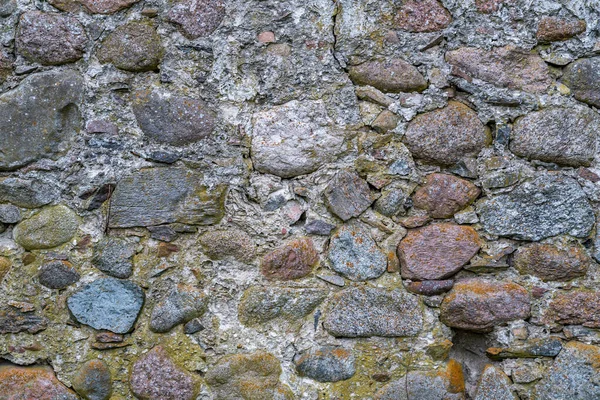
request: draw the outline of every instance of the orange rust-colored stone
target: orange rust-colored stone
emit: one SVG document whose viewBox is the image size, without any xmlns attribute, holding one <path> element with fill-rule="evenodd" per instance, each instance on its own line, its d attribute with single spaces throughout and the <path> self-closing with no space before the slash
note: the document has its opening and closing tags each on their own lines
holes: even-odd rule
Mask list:
<svg viewBox="0 0 600 400">
<path fill-rule="evenodd" d="M 76 400 L 78 397 L 57 379 L 52 369 L 48 367 L 29 367 L 7 366 L 0 366 L 0 398 L 4 399 L 19 400 L 53 400 L 57 399 L 72 400 Z"/>
<path fill-rule="evenodd" d="M 313 268 L 319 262 L 319 255 L 315 248 L 311 239 L 307 238 L 301 238 L 292 241 L 268 254 L 263 259 L 261 265 L 261 272 L 268 280 L 291 280 L 301 278 L 311 273 Z"/>
</svg>

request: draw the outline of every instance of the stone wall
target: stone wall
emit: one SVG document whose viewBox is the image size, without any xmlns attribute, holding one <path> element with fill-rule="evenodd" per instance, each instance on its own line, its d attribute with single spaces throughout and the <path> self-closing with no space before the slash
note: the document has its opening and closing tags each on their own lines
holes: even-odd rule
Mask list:
<svg viewBox="0 0 600 400">
<path fill-rule="evenodd" d="M 13 0 L 0 1 L 0 399 L 315 399 L 432 400 L 453 399 L 596 400 L 600 398 L 600 241 L 595 225 L 600 200 L 598 134 L 600 130 L 600 2 L 585 0 Z"/>
</svg>

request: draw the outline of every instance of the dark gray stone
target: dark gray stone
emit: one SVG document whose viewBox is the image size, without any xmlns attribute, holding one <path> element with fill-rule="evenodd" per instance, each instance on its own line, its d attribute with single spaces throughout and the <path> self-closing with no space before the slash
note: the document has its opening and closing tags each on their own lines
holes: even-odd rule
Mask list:
<svg viewBox="0 0 600 400">
<path fill-rule="evenodd" d="M 355 373 L 355 358 L 352 352 L 341 347 L 331 346 L 323 346 L 325 347 L 314 348 L 295 356 L 294 361 L 297 371 L 301 376 L 305 376 L 320 382 L 335 382 L 351 378 Z"/>
<path fill-rule="evenodd" d="M 37 208 L 50 203 L 58 198 L 60 194 L 60 190 L 54 185 L 47 184 L 37 180 L 29 180 L 9 177 L 0 182 L 0 201 L 12 203 L 20 207 L 29 208 Z"/>
<path fill-rule="evenodd" d="M 109 237 L 101 240 L 94 248 L 94 258 L 91 260 L 94 266 L 108 275 L 119 278 L 127 278 L 131 276 L 133 268 L 133 257 L 136 252 L 136 244 L 121 238 L 113 237 Z"/>
<path fill-rule="evenodd" d="M 188 322 L 184 325 L 184 333 L 187 334 L 193 334 L 201 331 L 205 329 L 205 328 L 197 317 Z"/>
<path fill-rule="evenodd" d="M 305 229 L 308 234 L 311 234 L 324 236 L 328 236 L 335 227 L 336 226 L 321 220 L 314 220 L 309 222 L 305 225 Z"/>
<path fill-rule="evenodd" d="M 600 57 L 586 58 L 578 60 L 568 65 L 565 69 L 562 78 L 563 83 L 570 88 L 575 98 L 585 103 L 592 105 L 596 107 L 600 107 Z"/>
<path fill-rule="evenodd" d="M 113 278 L 102 278 L 94 281 L 73 294 L 67 300 L 68 308 L 77 321 L 98 330 L 104 329 L 116 333 L 126 333 L 131 330 L 144 303 L 144 292 L 139 286 L 132 282 Z"/>
<path fill-rule="evenodd" d="M 348 226 L 342 226 L 331 238 L 328 256 L 330 262 L 333 270 L 354 281 L 363 281 L 377 278 L 383 274 L 387 268 L 387 257 L 379 248 L 375 242 L 366 231 L 356 227 Z"/>
<path fill-rule="evenodd" d="M 537 241 L 545 238 L 562 234 L 567 234 L 577 237 L 587 237 L 591 231 L 595 221 L 594 213 L 586 197 L 585 193 L 574 179 L 563 176 L 551 174 L 542 174 L 533 180 L 520 185 L 511 192 L 489 197 L 477 203 L 477 211 L 484 229 L 491 234 L 519 239 Z"/>
<path fill-rule="evenodd" d="M 83 81 L 78 73 L 70 70 L 44 72 L 29 76 L 15 89 L 0 95 L 0 119 L 3 123 L 0 144 L 0 170 L 10 170 L 26 165 L 43 157 L 56 158 L 67 150 L 72 136 L 81 129 L 80 113 L 78 109 L 83 93 Z"/>
<path fill-rule="evenodd" d="M 0 334 L 27 332 L 33 334 L 46 329 L 49 321 L 44 317 L 39 316 L 29 312 L 24 312 L 12 307 L 0 308 Z"/>
<path fill-rule="evenodd" d="M 40 284 L 50 289 L 63 289 L 80 280 L 80 275 L 75 268 L 72 267 L 69 263 L 61 261 L 54 261 L 49 263 L 42 265 L 39 272 L 38 277 Z"/>
<path fill-rule="evenodd" d="M 0 17 L 6 17 L 10 15 L 15 11 L 17 7 L 16 0 L 0 0 Z"/>
<path fill-rule="evenodd" d="M 21 214 L 19 208 L 11 204 L 0 204 L 0 222 L 8 224 L 13 224 L 19 222 L 21 219 Z"/>
<path fill-rule="evenodd" d="M 372 196 L 367 182 L 360 178 L 356 172 L 343 170 L 338 172 L 329 184 L 324 193 L 325 203 L 332 212 L 344 221 L 346 221 L 361 214 L 373 203 L 374 197 Z"/>
<path fill-rule="evenodd" d="M 166 242 L 171 242 L 179 236 L 177 232 L 171 227 L 167 225 L 160 225 L 158 226 L 148 227 L 149 232 L 150 231 L 152 239 L 158 240 Z"/>
<path fill-rule="evenodd" d="M 208 299 L 201 291 L 196 288 L 185 285 L 177 285 L 160 301 L 154 307 L 151 314 L 150 329 L 155 332 L 163 333 L 169 331 L 176 326 L 189 321 L 202 315 L 206 310 Z"/>
</svg>

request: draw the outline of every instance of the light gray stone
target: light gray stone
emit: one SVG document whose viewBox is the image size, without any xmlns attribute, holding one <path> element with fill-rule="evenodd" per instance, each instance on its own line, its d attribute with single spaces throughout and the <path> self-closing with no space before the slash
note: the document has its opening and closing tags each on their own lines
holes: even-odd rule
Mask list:
<svg viewBox="0 0 600 400">
<path fill-rule="evenodd" d="M 331 238 L 328 256 L 330 262 L 333 270 L 354 281 L 363 281 L 377 278 L 385 272 L 387 267 L 387 257 L 379 248 L 373 239 L 366 231 L 356 227 L 348 226 L 342 226 Z"/>
<path fill-rule="evenodd" d="M 113 237 L 108 237 L 103 239 L 94 247 L 94 258 L 91 260 L 94 266 L 108 275 L 118 278 L 127 278 L 131 276 L 133 268 L 133 257 L 136 251 L 136 244 L 121 238 Z"/>
<path fill-rule="evenodd" d="M 170 290 L 166 296 L 154 306 L 151 315 L 150 328 L 152 331 L 161 333 L 168 332 L 176 326 L 187 322 L 202 315 L 206 310 L 208 299 L 199 289 L 186 285 L 180 284 Z"/>
</svg>

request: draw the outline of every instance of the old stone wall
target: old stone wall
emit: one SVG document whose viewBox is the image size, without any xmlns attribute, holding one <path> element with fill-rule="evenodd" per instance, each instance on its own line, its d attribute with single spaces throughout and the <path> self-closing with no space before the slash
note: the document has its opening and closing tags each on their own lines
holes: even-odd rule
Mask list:
<svg viewBox="0 0 600 400">
<path fill-rule="evenodd" d="M 598 138 L 600 130 L 600 2 L 589 0 L 0 0 L 0 399 L 268 400 L 272 399 L 377 400 L 527 400 L 600 400 L 600 237 L 596 233 L 600 186 Z"/>
</svg>

